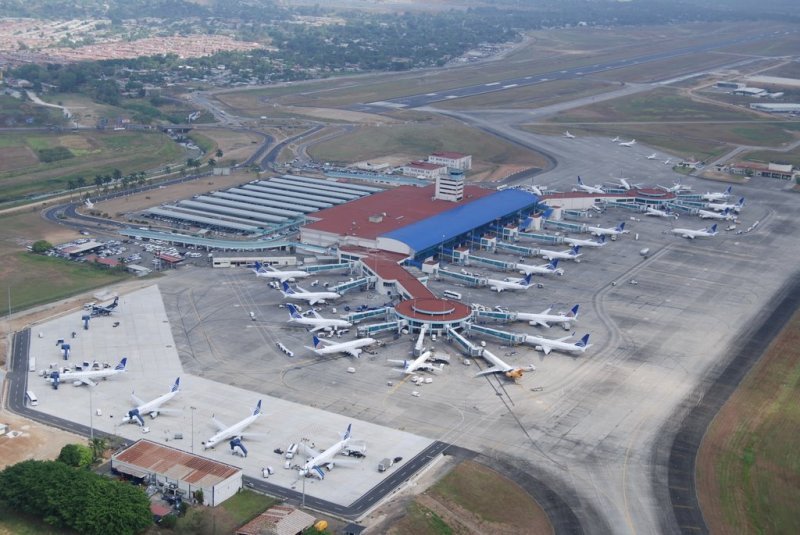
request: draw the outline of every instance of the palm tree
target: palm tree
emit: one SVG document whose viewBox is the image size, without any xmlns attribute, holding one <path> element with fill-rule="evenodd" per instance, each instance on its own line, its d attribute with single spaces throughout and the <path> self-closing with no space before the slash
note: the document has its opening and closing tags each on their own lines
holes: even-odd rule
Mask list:
<svg viewBox="0 0 800 535">
<path fill-rule="evenodd" d="M 93 462 L 96 462 L 102 459 L 103 454 L 108 447 L 107 439 L 97 437 L 90 440 L 89 446 L 92 451 L 93 458 Z"/>
</svg>

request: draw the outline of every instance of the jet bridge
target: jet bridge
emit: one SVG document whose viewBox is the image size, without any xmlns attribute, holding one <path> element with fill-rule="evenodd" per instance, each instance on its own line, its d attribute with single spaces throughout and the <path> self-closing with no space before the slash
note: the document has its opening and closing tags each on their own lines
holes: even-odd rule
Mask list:
<svg viewBox="0 0 800 535">
<path fill-rule="evenodd" d="M 463 336 L 452 328 L 448 327 L 446 331 L 448 341 L 454 341 L 456 345 L 460 347 L 461 351 L 470 357 L 474 358 L 481 356 L 483 352 L 482 348 L 473 344 Z"/>
<path fill-rule="evenodd" d="M 468 275 L 462 273 L 450 271 L 440 268 L 437 272 L 437 278 L 441 278 L 450 279 L 471 286 L 479 287 L 486 286 L 488 282 L 487 278 Z"/>
<path fill-rule="evenodd" d="M 342 294 L 350 290 L 361 287 L 367 288 L 376 281 L 376 277 L 372 276 L 369 276 L 358 279 L 347 281 L 334 286 L 329 286 L 326 290 Z"/>
<path fill-rule="evenodd" d="M 429 327 L 429 323 L 423 323 L 420 330 L 417 340 L 414 347 L 413 355 L 416 357 L 420 356 L 424 350 L 424 338 L 427 331 Z"/>
<path fill-rule="evenodd" d="M 557 221 L 548 219 L 544 221 L 543 226 L 546 228 L 554 228 L 566 230 L 572 232 L 586 232 L 586 225 L 581 223 L 572 223 L 564 221 Z"/>
<path fill-rule="evenodd" d="M 612 208 L 618 208 L 625 209 L 630 211 L 641 212 L 643 208 L 641 204 L 626 202 L 609 201 L 604 203 L 605 206 Z"/>
<path fill-rule="evenodd" d="M 409 324 L 406 319 L 399 319 L 397 320 L 381 323 L 359 326 L 357 329 L 357 335 L 360 337 L 367 337 L 386 332 L 391 331 L 398 333 Z"/>
<path fill-rule="evenodd" d="M 497 249 L 506 251 L 511 252 L 518 255 L 528 257 L 537 256 L 539 252 L 539 248 L 532 248 L 519 245 L 503 241 L 497 241 Z"/>
<path fill-rule="evenodd" d="M 315 273 L 331 271 L 343 269 L 350 269 L 353 267 L 353 263 L 349 262 L 344 263 L 328 264 L 322 264 L 307 266 L 303 267 L 304 271 L 311 273 Z"/>
<path fill-rule="evenodd" d="M 466 328 L 467 332 L 471 334 L 479 334 L 496 338 L 507 344 L 516 345 L 522 344 L 525 340 L 525 335 L 504 331 L 472 323 L 469 323 Z"/>
<path fill-rule="evenodd" d="M 473 262 L 485 265 L 497 269 L 507 271 L 516 269 L 516 263 L 500 260 L 470 255 L 467 259 L 467 266 Z"/>
<path fill-rule="evenodd" d="M 574 220 L 581 220 L 586 219 L 590 216 L 588 210 L 584 210 L 562 209 L 562 216 Z"/>
<path fill-rule="evenodd" d="M 518 316 L 516 312 L 503 312 L 495 310 L 478 310 L 474 312 L 474 316 L 479 320 L 501 322 L 506 323 L 516 321 Z"/>
<path fill-rule="evenodd" d="M 358 312 L 351 312 L 342 318 L 353 324 L 359 323 L 365 320 L 374 319 L 380 317 L 387 319 L 394 309 L 390 307 L 382 307 Z"/>
<path fill-rule="evenodd" d="M 559 236 L 552 236 L 554 235 L 536 233 L 520 232 L 519 235 L 521 238 L 525 238 L 544 242 L 548 244 L 558 244 L 563 243 L 563 238 Z"/>
</svg>

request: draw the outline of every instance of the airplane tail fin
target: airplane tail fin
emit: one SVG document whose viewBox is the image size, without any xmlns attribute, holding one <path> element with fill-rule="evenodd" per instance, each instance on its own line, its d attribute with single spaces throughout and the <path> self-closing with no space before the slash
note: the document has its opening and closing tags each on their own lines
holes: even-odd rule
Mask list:
<svg viewBox="0 0 800 535">
<path fill-rule="evenodd" d="M 284 281 L 282 285 L 283 291 L 284 294 L 288 295 L 292 295 L 296 293 L 292 289 L 289 285 L 288 282 Z"/>
<path fill-rule="evenodd" d="M 118 302 L 119 298 L 117 295 L 114 299 L 114 301 L 108 307 L 112 309 L 115 308 L 118 306 Z M 743 205 L 743 202 L 742 203 Z"/>
<path fill-rule="evenodd" d="M 577 181 L 579 185 L 583 185 L 582 179 L 581 179 L 580 175 L 578 175 L 577 180 Z"/>
<path fill-rule="evenodd" d="M 123 357 L 120 362 L 115 368 L 115 370 L 123 370 L 123 372 L 126 368 L 127 362 L 127 357 Z"/>
<path fill-rule="evenodd" d="M 253 412 L 253 414 L 254 416 L 260 414 L 261 412 L 262 404 L 262 400 L 259 400 Z"/>
<path fill-rule="evenodd" d="M 745 197 L 741 197 L 737 203 L 737 207 L 740 208 L 744 206 L 745 204 Z"/>
<path fill-rule="evenodd" d="M 290 318 L 295 319 L 299 319 L 303 316 L 299 313 L 295 306 L 290 303 L 286 305 L 286 306 L 289 312 Z"/>
<path fill-rule="evenodd" d="M 525 286 L 530 285 L 530 284 L 532 276 L 532 275 L 533 274 L 529 273 L 525 276 L 524 281 Z"/>
<path fill-rule="evenodd" d="M 603 244 L 605 244 L 606 238 L 605 240 L 605 235 L 601 235 L 598 241 L 598 243 Z"/>
<path fill-rule="evenodd" d="M 570 311 L 567 315 L 567 317 L 569 317 L 577 319 L 579 311 L 579 304 L 576 304 Z"/>
<path fill-rule="evenodd" d="M 590 335 L 591 334 L 585 334 L 575 345 L 579 347 L 587 347 Z"/>
<path fill-rule="evenodd" d="M 571 251 L 572 255 L 576 256 L 578 255 L 581 248 L 581 246 L 579 245 L 574 245 Z"/>
<path fill-rule="evenodd" d="M 262 269 L 262 264 L 258 261 L 256 261 L 254 265 L 255 266 L 254 271 L 257 273 L 261 271 Z"/>
<path fill-rule="evenodd" d="M 320 340 L 317 336 L 313 336 L 312 339 L 312 345 L 314 349 L 318 349 L 323 346 Z"/>
<path fill-rule="evenodd" d="M 724 193 L 726 194 L 730 194 L 732 191 L 732 186 L 729 185 L 726 189 Z"/>
<path fill-rule="evenodd" d="M 171 392 L 175 392 L 179 391 L 180 387 L 180 377 L 178 377 L 173 385 L 171 389 Z"/>
<path fill-rule="evenodd" d="M 557 268 L 559 262 L 559 259 L 553 259 L 549 264 L 549 268 L 552 270 L 558 269 Z"/>
<path fill-rule="evenodd" d="M 717 225 L 716 223 L 710 228 L 710 232 L 712 233 L 716 233 L 717 231 Z"/>
<path fill-rule="evenodd" d="M 617 230 L 620 232 L 624 231 L 625 223 L 623 220 L 623 222 L 619 222 L 621 223 L 617 226 Z"/>
<path fill-rule="evenodd" d="M 346 431 L 343 436 L 343 440 L 346 440 L 350 438 L 351 436 L 351 430 L 352 424 L 348 424 Z"/>
</svg>

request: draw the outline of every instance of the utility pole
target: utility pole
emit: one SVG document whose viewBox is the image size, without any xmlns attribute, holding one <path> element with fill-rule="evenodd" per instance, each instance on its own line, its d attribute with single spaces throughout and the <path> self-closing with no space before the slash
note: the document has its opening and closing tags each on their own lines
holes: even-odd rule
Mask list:
<svg viewBox="0 0 800 535">
<path fill-rule="evenodd" d="M 190 406 L 191 412 L 191 452 L 194 453 L 194 412 L 196 408 L 195 406 Z"/>
</svg>

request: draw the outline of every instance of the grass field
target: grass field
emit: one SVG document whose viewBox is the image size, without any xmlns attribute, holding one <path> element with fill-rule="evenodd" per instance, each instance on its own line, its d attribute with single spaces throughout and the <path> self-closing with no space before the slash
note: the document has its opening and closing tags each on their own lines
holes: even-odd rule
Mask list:
<svg viewBox="0 0 800 535">
<path fill-rule="evenodd" d="M 67 190 L 68 182 L 83 176 L 87 185 L 92 184 L 96 175 L 111 174 L 115 168 L 126 174 L 159 167 L 165 164 L 180 161 L 184 153 L 182 148 L 165 135 L 158 132 L 131 132 L 83 131 L 76 132 L 32 132 L 28 134 L 12 133 L 0 133 L 0 202 L 11 202 L 29 196 L 57 191 Z M 68 150 L 72 158 L 46 163 L 39 161 L 36 150 L 61 147 Z M 7 158 L 8 151 L 14 151 L 15 157 Z"/>
<path fill-rule="evenodd" d="M 537 154 L 515 145 L 452 121 L 444 120 L 423 124 L 401 125 L 378 127 L 360 127 L 351 133 L 321 143 L 309 148 L 309 154 L 318 161 L 349 163 L 388 156 L 405 155 L 410 159 L 421 159 L 435 151 L 455 151 L 473 155 L 473 170 L 469 175 L 475 175 L 501 165 L 514 165 L 526 167 L 540 167 L 545 163 Z"/>
<path fill-rule="evenodd" d="M 718 414 L 707 432 L 698 454 L 697 465 L 698 493 L 704 516 L 712 533 L 800 533 L 800 439 L 800 312 L 795 312 L 794 316 Z"/>
<path fill-rule="evenodd" d="M 20 514 L 13 509 L 9 509 L 0 504 L 0 535 L 73 535 L 78 532 L 66 529 L 60 529 L 50 526 L 39 519 Z"/>
<path fill-rule="evenodd" d="M 251 520 L 270 507 L 279 504 L 279 500 L 248 490 L 242 490 L 224 502 L 221 507 L 226 510 L 237 523 L 241 525 Z"/>
<path fill-rule="evenodd" d="M 741 159 L 752 162 L 767 163 L 771 162 L 778 163 L 792 164 L 795 168 L 800 168 L 800 148 L 792 151 L 783 152 L 773 151 L 756 151 L 748 152 L 742 155 Z"/>
<path fill-rule="evenodd" d="M 544 512 L 534 500 L 517 484 L 482 464 L 472 461 L 467 461 L 458 465 L 446 476 L 422 495 L 417 496 L 407 509 L 404 518 L 389 529 L 389 533 L 401 535 L 409 534 L 490 533 L 506 534 L 527 533 L 545 534 L 552 533 L 552 528 Z"/>
</svg>

